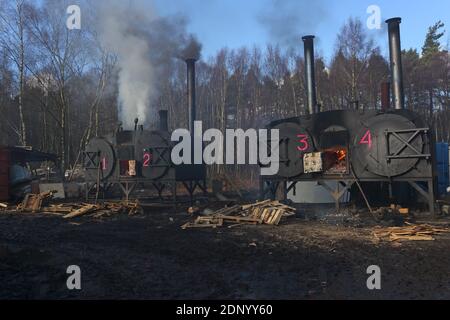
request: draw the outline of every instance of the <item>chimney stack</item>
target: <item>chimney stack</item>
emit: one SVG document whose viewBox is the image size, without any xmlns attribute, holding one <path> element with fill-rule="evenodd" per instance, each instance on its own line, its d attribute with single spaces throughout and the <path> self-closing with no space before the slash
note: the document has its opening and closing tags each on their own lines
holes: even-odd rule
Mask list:
<svg viewBox="0 0 450 320">
<path fill-rule="evenodd" d="M 168 132 L 168 111 L 166 110 L 160 110 L 159 113 L 160 125 L 159 130 L 162 131 Z"/>
<path fill-rule="evenodd" d="M 194 123 L 196 120 L 196 73 L 195 69 L 196 59 L 186 59 L 187 69 L 187 91 L 188 99 L 189 121 L 189 129 L 193 134 L 194 130 Z"/>
<path fill-rule="evenodd" d="M 396 17 L 388 20 L 385 22 L 388 24 L 389 38 L 390 62 L 391 73 L 392 91 L 394 105 L 395 109 L 400 110 L 405 108 L 403 77 L 402 65 L 401 48 L 400 30 L 401 18 Z"/>
<path fill-rule="evenodd" d="M 383 82 L 381 85 L 381 107 L 383 111 L 390 109 L 391 99 L 391 84 L 388 82 Z"/>
<path fill-rule="evenodd" d="M 316 92 L 315 71 L 314 48 L 314 36 L 310 35 L 302 38 L 304 43 L 304 50 L 305 72 L 305 80 L 307 96 L 307 102 L 308 110 L 309 114 L 314 114 L 319 112 L 317 103 Z"/>
</svg>

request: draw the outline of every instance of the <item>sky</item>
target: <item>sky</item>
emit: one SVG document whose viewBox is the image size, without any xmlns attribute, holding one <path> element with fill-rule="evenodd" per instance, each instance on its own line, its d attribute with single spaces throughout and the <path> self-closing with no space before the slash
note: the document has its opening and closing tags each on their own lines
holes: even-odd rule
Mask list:
<svg viewBox="0 0 450 320">
<path fill-rule="evenodd" d="M 360 17 L 365 26 L 368 17 L 367 8 L 371 5 L 376 5 L 380 7 L 383 21 L 392 17 L 402 17 L 403 21 L 401 27 L 403 49 L 416 48 L 420 51 L 423 44 L 428 27 L 440 20 L 446 24 L 446 29 L 450 30 L 450 1 L 445 0 L 298 0 L 155 0 L 159 12 L 163 15 L 180 13 L 185 15 L 189 21 L 189 31 L 197 35 L 203 46 L 203 57 L 207 58 L 216 53 L 221 47 L 236 48 L 257 45 L 263 47 L 269 43 L 274 44 L 278 41 L 285 42 L 302 49 L 301 35 L 312 34 L 317 36 L 316 50 L 318 54 L 324 57 L 328 61 L 333 54 L 336 42 L 336 35 L 343 24 L 351 17 Z M 387 33 L 379 30 L 367 30 L 381 48 L 383 54 L 387 55 Z M 289 38 L 280 40 L 280 35 L 286 33 L 284 28 L 291 34 Z M 272 17 L 276 23 L 275 33 L 269 26 Z M 448 31 L 443 40 L 444 44 L 448 43 L 450 34 Z"/>
</svg>

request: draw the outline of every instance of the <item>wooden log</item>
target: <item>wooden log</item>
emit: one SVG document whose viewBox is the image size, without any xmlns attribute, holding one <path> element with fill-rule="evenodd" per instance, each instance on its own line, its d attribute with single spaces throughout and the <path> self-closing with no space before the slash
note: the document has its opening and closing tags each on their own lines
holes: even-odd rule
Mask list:
<svg viewBox="0 0 450 320">
<path fill-rule="evenodd" d="M 432 237 L 430 236 L 401 236 L 391 235 L 390 240 L 393 241 L 399 240 L 418 241 L 432 241 L 436 240 Z"/>
<path fill-rule="evenodd" d="M 102 207 L 95 205 L 86 205 L 79 209 L 72 212 L 68 214 L 63 217 L 64 219 L 68 219 L 78 217 L 92 212 L 96 210 L 98 210 Z"/>
<path fill-rule="evenodd" d="M 256 207 L 260 207 L 266 205 L 270 203 L 272 203 L 272 201 L 270 200 L 267 200 L 263 201 L 252 204 L 242 206 L 242 210 L 247 210 L 252 209 Z"/>
<path fill-rule="evenodd" d="M 259 219 L 250 218 L 246 217 L 228 216 L 219 216 L 225 221 L 230 221 L 240 223 L 255 223 L 253 224 L 259 223 Z"/>
</svg>

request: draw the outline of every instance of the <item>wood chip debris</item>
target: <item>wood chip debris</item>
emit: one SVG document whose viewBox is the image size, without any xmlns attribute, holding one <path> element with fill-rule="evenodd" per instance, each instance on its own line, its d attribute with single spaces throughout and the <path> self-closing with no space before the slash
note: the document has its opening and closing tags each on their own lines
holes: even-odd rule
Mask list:
<svg viewBox="0 0 450 320">
<path fill-rule="evenodd" d="M 407 222 L 407 226 L 397 227 L 381 228 L 377 228 L 373 233 L 375 238 L 380 241 L 384 240 L 385 241 L 395 242 L 400 241 L 433 241 L 436 239 L 432 236 L 445 233 L 450 233 L 450 229 L 448 228 L 438 227 L 425 224 L 419 225 L 414 225 Z"/>
<path fill-rule="evenodd" d="M 226 223 L 231 224 L 229 228 L 245 224 L 256 225 L 266 224 L 267 225 L 279 225 L 283 218 L 292 216 L 296 214 L 296 209 L 292 207 L 283 204 L 278 201 L 266 200 L 267 201 L 257 202 L 253 204 L 245 205 L 237 205 L 223 208 L 214 212 L 208 216 L 200 216 L 193 222 L 189 222 L 183 225 L 181 229 L 196 228 L 214 228 L 223 227 Z"/>
</svg>

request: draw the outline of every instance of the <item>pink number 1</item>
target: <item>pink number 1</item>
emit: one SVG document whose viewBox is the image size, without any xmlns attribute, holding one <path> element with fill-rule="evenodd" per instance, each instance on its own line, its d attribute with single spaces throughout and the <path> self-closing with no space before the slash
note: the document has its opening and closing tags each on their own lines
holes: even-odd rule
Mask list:
<svg viewBox="0 0 450 320">
<path fill-rule="evenodd" d="M 103 157 L 102 160 L 102 169 L 103 171 L 107 170 L 107 162 L 105 157 Z"/>
</svg>

